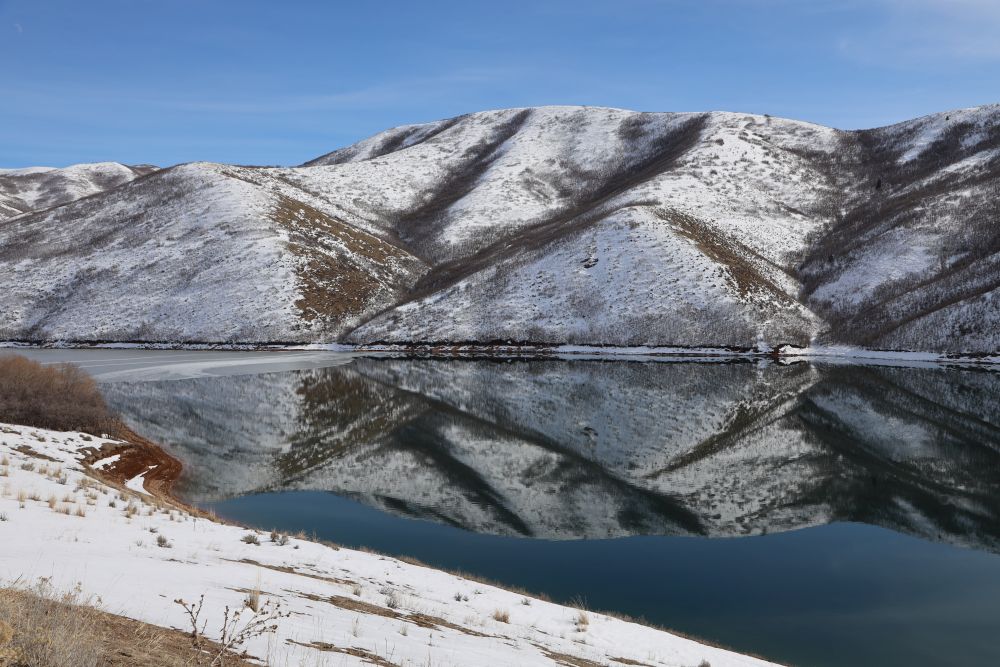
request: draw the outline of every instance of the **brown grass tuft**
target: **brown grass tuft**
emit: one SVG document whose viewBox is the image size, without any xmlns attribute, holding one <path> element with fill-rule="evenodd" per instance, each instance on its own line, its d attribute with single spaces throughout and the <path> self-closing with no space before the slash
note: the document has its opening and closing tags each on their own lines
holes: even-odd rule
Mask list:
<svg viewBox="0 0 1000 667">
<path fill-rule="evenodd" d="M 95 610 L 85 606 L 77 606 L 85 603 L 78 589 L 66 594 L 57 594 L 47 580 L 43 579 L 31 589 L 22 593 L 8 590 L 0 590 L 0 607 L 7 626 L 2 633 L 9 638 L 0 649 L 0 664 L 27 665 L 42 667 L 96 667 L 103 663 L 101 641 L 96 632 Z"/>
<path fill-rule="evenodd" d="M 78 588 L 65 594 L 55 591 L 46 578 L 27 589 L 0 588 L 0 655 L 0 665 L 7 667 L 127 667 L 190 667 L 194 665 L 207 665 L 206 655 L 223 656 L 216 664 L 223 664 L 227 667 L 248 667 L 252 665 L 231 652 L 220 653 L 218 645 L 205 641 L 201 650 L 193 649 L 189 635 L 178 631 L 164 629 L 107 613 L 94 607 Z"/>
</svg>

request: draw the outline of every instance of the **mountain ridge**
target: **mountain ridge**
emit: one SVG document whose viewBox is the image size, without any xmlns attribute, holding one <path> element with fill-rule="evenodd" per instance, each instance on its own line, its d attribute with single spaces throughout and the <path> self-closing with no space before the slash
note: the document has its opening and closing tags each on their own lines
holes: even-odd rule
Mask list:
<svg viewBox="0 0 1000 667">
<path fill-rule="evenodd" d="M 594 107 L 536 107 L 494 110 L 390 129 L 295 167 L 252 167 L 195 162 L 163 170 L 39 211 L 26 211 L 0 221 L 0 288 L 0 338 L 35 341 L 436 343 L 504 340 L 553 344 L 723 346 L 838 344 L 887 349 L 975 353 L 1000 348 L 1000 104 L 941 113 L 876 129 L 847 131 L 767 116 L 727 112 L 653 113 Z M 126 218 L 146 227 L 149 236 L 133 248 L 149 266 L 164 265 L 155 278 L 136 267 L 129 275 L 139 283 L 117 324 L 86 311 L 112 308 L 126 281 L 100 262 L 102 255 L 125 241 L 105 232 Z M 74 229 L 78 251 L 56 259 L 42 248 Z M 183 296 L 197 299 L 214 324 L 198 325 L 195 310 L 163 307 Z M 211 277 L 219 265 L 228 265 L 229 289 Z M 173 242 L 150 242 L 168 228 Z M 248 239 L 263 234 L 268 240 L 253 246 Z"/>
</svg>

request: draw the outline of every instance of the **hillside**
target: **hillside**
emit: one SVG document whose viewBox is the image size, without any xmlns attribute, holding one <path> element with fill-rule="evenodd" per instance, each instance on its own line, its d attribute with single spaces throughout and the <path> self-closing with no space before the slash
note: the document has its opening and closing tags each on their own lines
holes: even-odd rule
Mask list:
<svg viewBox="0 0 1000 667">
<path fill-rule="evenodd" d="M 981 352 L 1000 349 L 1000 226 L 1000 105 L 945 113 L 881 129 L 849 132 L 765 116 L 730 113 L 642 113 L 593 107 L 548 107 L 480 112 L 432 123 L 396 128 L 293 168 L 256 168 L 199 163 L 174 167 L 61 206 L 19 214 L 0 226 L 0 338 L 24 340 L 207 342 L 488 342 L 502 340 L 556 344 L 723 346 L 842 344 L 885 349 Z M 46 200 L 21 198 L 20 211 Z"/>
<path fill-rule="evenodd" d="M 421 271 L 422 263 L 402 249 L 252 181 L 254 170 L 208 164 L 190 164 L 166 169 L 103 194 L 30 215 L 10 219 L 0 229 L 0 262 L 6 266 L 2 337 L 38 340 L 223 341 L 302 341 L 334 339 L 369 312 L 388 306 Z"/>
<path fill-rule="evenodd" d="M 156 170 L 156 168 L 148 165 L 132 166 L 110 162 L 104 163 L 79 164 L 64 168 L 39 167 L 16 169 L 0 169 L 0 221 L 23 213 L 45 209 L 108 190 L 128 182 L 138 177 Z"/>
</svg>

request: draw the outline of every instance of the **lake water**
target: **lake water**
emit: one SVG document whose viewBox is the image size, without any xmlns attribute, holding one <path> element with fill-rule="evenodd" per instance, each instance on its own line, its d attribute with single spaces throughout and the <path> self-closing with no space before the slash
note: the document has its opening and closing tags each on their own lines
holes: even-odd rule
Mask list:
<svg viewBox="0 0 1000 667">
<path fill-rule="evenodd" d="M 186 499 L 239 521 L 402 555 L 546 594 L 559 601 L 584 600 L 590 608 L 618 611 L 740 650 L 799 665 L 998 665 L 1000 657 L 1000 373 L 982 370 L 809 364 L 568 361 L 442 361 L 364 358 L 332 353 L 153 352 L 131 351 L 31 351 L 45 362 L 76 360 L 96 375 L 110 401 L 138 431 L 165 445 L 187 463 L 179 491 Z"/>
</svg>

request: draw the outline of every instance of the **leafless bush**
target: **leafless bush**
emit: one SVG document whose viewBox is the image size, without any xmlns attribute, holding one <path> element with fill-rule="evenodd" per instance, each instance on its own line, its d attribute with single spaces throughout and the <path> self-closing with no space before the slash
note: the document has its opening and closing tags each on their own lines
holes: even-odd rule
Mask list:
<svg viewBox="0 0 1000 667">
<path fill-rule="evenodd" d="M 62 431 L 73 430 L 87 432 L 96 435 L 108 434 L 114 436 L 121 435 L 122 424 L 107 406 L 94 380 L 78 367 L 70 364 L 47 366 L 18 355 L 0 356 L 0 421 Z"/>
<path fill-rule="evenodd" d="M 394 590 L 390 590 L 387 592 L 385 592 L 386 598 L 385 602 L 386 606 L 390 609 L 396 609 L 400 607 L 400 601 L 398 593 Z"/>
<path fill-rule="evenodd" d="M 234 656 L 241 654 L 246 643 L 254 638 L 273 633 L 278 629 L 278 622 L 291 614 L 282 610 L 281 605 L 269 599 L 256 609 L 246 607 L 233 611 L 228 605 L 224 610 L 218 642 L 213 644 L 205 637 L 208 621 L 201 618 L 204 611 L 204 595 L 197 602 L 189 604 L 182 599 L 175 600 L 186 612 L 191 629 L 192 644 L 198 656 L 197 664 L 212 667 L 224 667 L 227 663 L 232 664 Z"/>
</svg>

